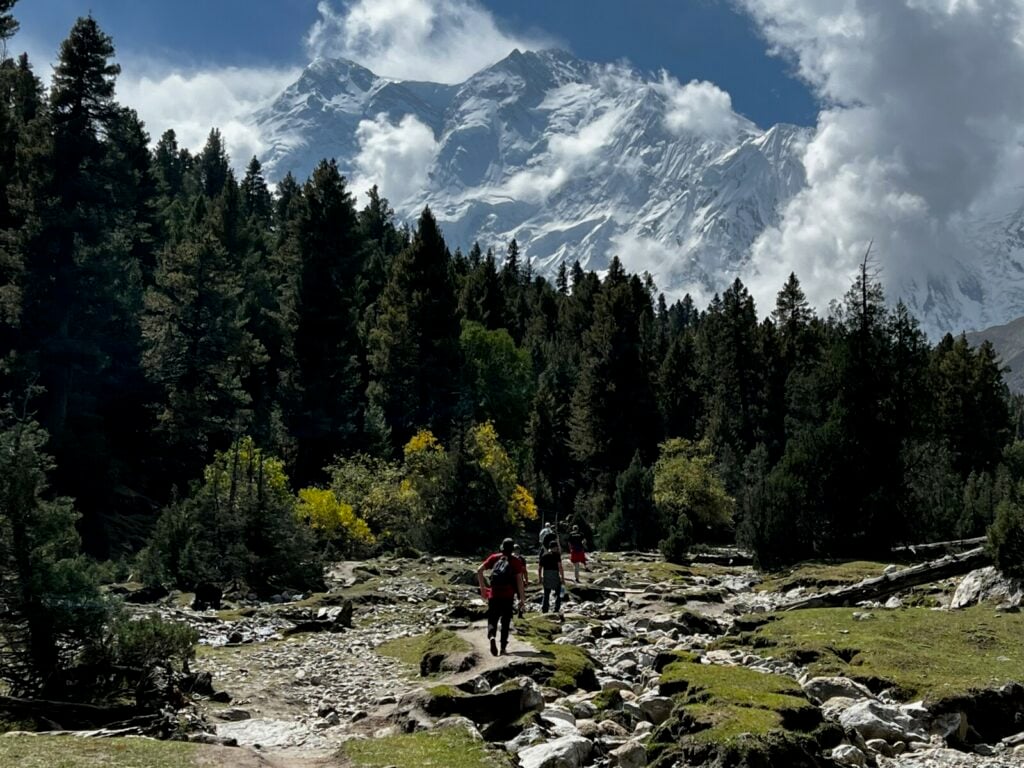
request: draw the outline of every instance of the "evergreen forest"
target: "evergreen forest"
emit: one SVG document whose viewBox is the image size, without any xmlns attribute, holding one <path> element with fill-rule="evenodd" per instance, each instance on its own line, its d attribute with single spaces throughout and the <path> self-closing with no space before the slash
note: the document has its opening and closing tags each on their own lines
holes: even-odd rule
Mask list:
<svg viewBox="0 0 1024 768">
<path fill-rule="evenodd" d="M 184 589 L 205 581 L 242 583 L 260 593 L 315 584 L 325 558 L 385 552 L 480 552 L 517 533 L 531 543 L 542 520 L 580 524 L 596 549 L 658 549 L 677 562 L 701 544 L 739 543 L 765 568 L 805 559 L 883 556 L 894 545 L 984 535 L 992 526 L 1007 552 L 1021 549 L 1024 464 L 1020 401 L 1008 392 L 994 348 L 949 335 L 931 344 L 904 305 L 887 303 L 871 253 L 824 316 L 811 309 L 795 274 L 778 291 L 775 306 L 758 308 L 740 278 L 703 308 L 688 297 L 669 303 L 648 275 L 629 273 L 617 257 L 601 275 L 564 262 L 553 280 L 537 273 L 515 243 L 447 243 L 429 208 L 412 224 L 402 223 L 375 188 L 360 205 L 334 160 L 324 159 L 306 180 L 287 175 L 271 188 L 254 157 L 239 179 L 216 128 L 197 154 L 179 146 L 173 131 L 151 138 L 135 112 L 117 102 L 115 45 L 91 17 L 79 19 L 61 47 L 48 83 L 27 56 L 6 56 L 6 43 L 17 28 L 12 0 L 0 0 L 0 312 L 0 445 L 0 601 L 36 618 L 25 631 L 47 639 L 79 631 L 85 618 L 59 615 L 45 596 L 89 589 L 90 568 Z M 56 658 L 38 658 L 34 669 L 52 668 Z"/>
</svg>

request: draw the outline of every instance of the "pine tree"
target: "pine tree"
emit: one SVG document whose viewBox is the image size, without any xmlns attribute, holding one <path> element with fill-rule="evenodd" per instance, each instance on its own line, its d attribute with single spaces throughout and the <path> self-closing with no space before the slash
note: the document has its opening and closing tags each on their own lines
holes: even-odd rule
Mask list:
<svg viewBox="0 0 1024 768">
<path fill-rule="evenodd" d="M 460 365 L 458 345 L 459 330 L 453 281 L 449 267 L 450 257 L 433 215 L 425 208 L 412 241 L 396 258 L 380 301 L 380 315 L 369 336 L 370 383 L 368 389 L 370 405 L 377 409 L 390 429 L 394 448 L 402 445 L 422 426 L 443 437 L 448 433 L 457 399 L 457 373 Z"/>
<path fill-rule="evenodd" d="M 297 440 L 298 455 L 295 473 L 296 482 L 303 486 L 319 481 L 331 460 L 344 449 L 353 450 L 362 447 L 364 381 L 361 376 L 361 350 L 357 321 L 361 302 L 359 281 L 362 270 L 363 250 L 359 239 L 354 201 L 333 159 L 319 164 L 304 187 L 303 196 L 305 203 L 297 222 L 297 231 L 300 260 L 294 342 L 294 355 L 299 392 L 296 409 L 291 418 L 291 430 Z"/>
<path fill-rule="evenodd" d="M 94 574 L 79 553 L 79 539 L 75 527 L 77 516 L 69 499 L 51 497 L 47 490 L 47 475 L 53 468 L 52 460 L 43 451 L 48 436 L 34 421 L 6 409 L 0 415 L 0 599 L 5 607 L 0 619 L 0 679 L 14 696 L 66 699 L 62 673 L 75 663 L 83 649 L 100 638 L 109 610 L 99 593 Z"/>
</svg>

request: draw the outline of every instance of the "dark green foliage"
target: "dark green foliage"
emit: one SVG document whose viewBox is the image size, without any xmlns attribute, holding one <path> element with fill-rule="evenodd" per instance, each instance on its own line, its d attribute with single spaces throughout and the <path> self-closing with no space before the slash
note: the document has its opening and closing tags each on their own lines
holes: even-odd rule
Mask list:
<svg viewBox="0 0 1024 768">
<path fill-rule="evenodd" d="M 433 215 L 426 208 L 421 215 L 413 241 L 394 259 L 380 302 L 379 316 L 369 335 L 369 405 L 379 410 L 395 448 L 405 443 L 418 428 L 425 427 L 442 437 L 448 434 L 457 398 L 457 386 L 460 358 L 458 345 L 459 329 L 449 253 Z"/>
<path fill-rule="evenodd" d="M 190 589 L 200 582 L 238 583 L 264 594 L 286 587 L 301 590 L 314 588 L 322 584 L 322 567 L 317 558 L 311 532 L 299 523 L 295 513 L 296 500 L 290 491 L 281 460 L 265 455 L 248 437 L 235 441 L 230 449 L 218 453 L 214 462 L 205 469 L 203 481 L 190 498 L 169 507 L 162 515 L 151 543 L 140 560 L 148 583 L 172 583 L 179 588 Z"/>
<path fill-rule="evenodd" d="M 195 646 L 199 639 L 198 632 L 187 623 L 165 620 L 155 613 L 147 617 L 133 619 L 123 616 L 113 623 L 111 630 L 112 660 L 120 666 L 146 670 L 157 664 L 168 664 L 187 670 L 189 661 L 195 657 Z"/>
<path fill-rule="evenodd" d="M 988 532 L 989 546 L 992 552 L 996 567 L 1005 576 L 1018 579 L 1024 579 L 1024 508 L 1018 500 L 1005 499 L 998 504 L 994 521 Z"/>
<path fill-rule="evenodd" d="M 653 472 L 643 465 L 638 451 L 626 470 L 618 475 L 612 512 L 596 529 L 597 548 L 608 550 L 631 549 L 649 550 L 656 546 L 660 537 L 660 525 L 653 498 Z"/>
<path fill-rule="evenodd" d="M 65 673 L 75 664 L 84 650 L 100 639 L 110 608 L 100 595 L 94 570 L 79 553 L 79 540 L 75 527 L 77 516 L 69 499 L 52 497 L 47 491 L 47 475 L 53 468 L 52 460 L 42 450 L 48 436 L 34 421 L 17 416 L 8 409 L 0 414 L 0 596 L 4 611 L 0 619 L 0 679 L 15 696 L 60 696 Z"/>
</svg>

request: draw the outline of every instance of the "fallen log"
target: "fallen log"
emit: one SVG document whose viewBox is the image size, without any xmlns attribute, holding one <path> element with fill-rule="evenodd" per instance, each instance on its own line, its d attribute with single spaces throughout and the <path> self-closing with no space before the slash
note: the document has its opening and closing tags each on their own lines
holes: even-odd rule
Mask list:
<svg viewBox="0 0 1024 768">
<path fill-rule="evenodd" d="M 0 695 L 0 712 L 12 715 L 14 720 L 31 719 L 54 723 L 64 730 L 95 729 L 154 714 L 135 705 L 96 705 L 62 701 L 37 699 L 24 699 Z"/>
<path fill-rule="evenodd" d="M 948 555 L 942 558 L 864 580 L 854 585 L 837 588 L 825 593 L 804 598 L 780 606 L 780 610 L 786 611 L 811 608 L 847 606 L 870 600 L 877 600 L 908 588 L 963 574 L 991 564 L 991 557 L 985 547 L 977 547 L 966 552 Z"/>
<path fill-rule="evenodd" d="M 905 556 L 909 555 L 914 556 L 928 553 L 961 551 L 977 547 L 985 543 L 988 538 L 984 536 L 972 538 L 937 542 L 933 542 L 903 546 L 895 547 L 890 550 L 893 554 Z"/>
</svg>

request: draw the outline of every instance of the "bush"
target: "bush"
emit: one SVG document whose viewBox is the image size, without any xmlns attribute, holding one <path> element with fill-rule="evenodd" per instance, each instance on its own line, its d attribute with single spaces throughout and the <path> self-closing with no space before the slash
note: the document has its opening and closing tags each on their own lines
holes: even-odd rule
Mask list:
<svg viewBox="0 0 1024 768">
<path fill-rule="evenodd" d="M 111 629 L 114 657 L 120 666 L 146 669 L 155 665 L 173 666 L 176 661 L 180 669 L 187 670 L 189 661 L 195 657 L 195 646 L 199 638 L 198 632 L 186 623 L 167 621 L 155 614 L 135 620 L 123 617 L 114 622 Z"/>
<path fill-rule="evenodd" d="M 1004 575 L 1011 578 L 1024 578 L 1024 509 L 1016 501 L 1004 500 L 997 505 L 995 521 L 988 531 L 989 546 L 997 569 Z"/>
<path fill-rule="evenodd" d="M 322 566 L 311 531 L 296 518 L 296 500 L 289 490 L 282 462 L 257 448 L 251 438 L 242 438 L 229 451 L 217 452 L 213 463 L 205 469 L 203 483 L 196 487 L 191 498 L 168 508 L 160 518 L 150 545 L 139 561 L 146 583 L 172 582 L 184 590 L 206 581 L 223 584 L 230 582 L 245 584 L 258 592 L 277 591 L 285 587 L 302 590 L 319 588 L 322 584 Z"/>
<path fill-rule="evenodd" d="M 679 564 L 687 562 L 688 553 L 692 540 L 692 525 L 687 515 L 679 515 L 674 523 L 670 528 L 667 535 L 659 544 L 659 550 L 668 562 Z"/>
<path fill-rule="evenodd" d="M 313 488 L 300 489 L 296 513 L 299 519 L 311 527 L 318 537 L 336 553 L 347 556 L 363 554 L 374 544 L 375 540 L 366 521 L 356 516 L 352 506 L 340 501 L 332 490 Z"/>
</svg>

